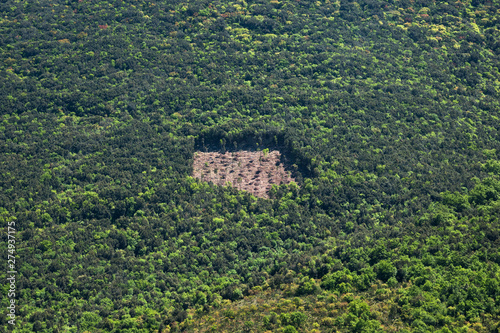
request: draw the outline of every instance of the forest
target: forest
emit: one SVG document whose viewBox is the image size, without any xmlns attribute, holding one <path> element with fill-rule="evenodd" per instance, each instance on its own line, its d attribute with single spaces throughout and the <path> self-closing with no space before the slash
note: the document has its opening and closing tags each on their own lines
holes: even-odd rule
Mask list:
<svg viewBox="0 0 500 333">
<path fill-rule="evenodd" d="M 110 0 L 4 0 L 0 2 L 0 244 L 2 254 L 0 332 L 121 332 L 125 333 L 214 332 L 498 332 L 500 328 L 500 0 L 227 0 Z M 294 182 L 273 185 L 267 197 L 197 179 L 192 172 L 196 152 L 225 153 L 278 151 Z M 8 230 L 15 223 L 16 321 L 9 323 L 8 253 L 13 255 Z"/>
</svg>

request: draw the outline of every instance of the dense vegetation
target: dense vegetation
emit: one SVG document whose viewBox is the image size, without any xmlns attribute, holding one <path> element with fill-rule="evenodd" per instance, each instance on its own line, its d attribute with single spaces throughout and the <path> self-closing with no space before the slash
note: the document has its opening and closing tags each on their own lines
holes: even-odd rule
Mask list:
<svg viewBox="0 0 500 333">
<path fill-rule="evenodd" d="M 206 331 L 348 332 L 394 331 L 485 332 L 499 330 L 500 315 L 500 61 L 500 1 L 345 0 L 165 1 L 6 0 L 0 3 L 0 215 L 3 227 L 15 219 L 17 231 L 17 332 L 143 332 Z M 224 151 L 241 149 L 279 149 L 287 158 L 297 183 L 272 188 L 271 199 L 257 198 L 234 189 L 200 182 L 191 177 L 194 151 Z M 9 298 L 2 297 L 1 331 L 13 330 L 4 314 Z M 0 249 L 7 254 L 7 235 L 2 232 Z M 5 281 L 7 269 L 1 270 L 0 278 Z"/>
</svg>

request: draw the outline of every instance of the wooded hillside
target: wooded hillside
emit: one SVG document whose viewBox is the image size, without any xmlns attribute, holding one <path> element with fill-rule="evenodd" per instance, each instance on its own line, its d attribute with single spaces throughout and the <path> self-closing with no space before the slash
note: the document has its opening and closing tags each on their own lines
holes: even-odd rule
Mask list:
<svg viewBox="0 0 500 333">
<path fill-rule="evenodd" d="M 0 2 L 0 218 L 3 228 L 16 221 L 16 328 L 7 322 L 7 269 L 2 269 L 1 331 L 28 332 L 334 332 L 403 332 L 494 332 L 500 328 L 500 105 L 500 1 L 345 0 L 168 1 L 8 0 Z M 279 150 L 286 158 L 296 183 L 272 187 L 268 199 L 193 178 L 194 152 Z M 7 232 L 1 233 L 0 248 L 7 264 Z"/>
</svg>

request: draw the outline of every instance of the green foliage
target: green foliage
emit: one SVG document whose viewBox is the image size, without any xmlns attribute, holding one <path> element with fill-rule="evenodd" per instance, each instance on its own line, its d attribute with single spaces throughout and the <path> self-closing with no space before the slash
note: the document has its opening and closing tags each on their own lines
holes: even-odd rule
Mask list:
<svg viewBox="0 0 500 333">
<path fill-rule="evenodd" d="M 283 331 L 285 333 L 296 333 L 298 332 L 296 328 L 294 326 L 290 325 L 289 325 L 285 327 L 284 326 Z"/>
<path fill-rule="evenodd" d="M 456 211 L 461 212 L 469 208 L 470 207 L 469 200 L 469 196 L 458 193 L 451 193 L 448 191 L 444 193 L 443 194 L 443 203 L 447 205 L 452 206 Z"/>
<path fill-rule="evenodd" d="M 296 293 L 298 296 L 315 294 L 318 290 L 319 289 L 314 280 L 309 278 L 305 277 L 301 282 L 298 287 Z"/>
<path fill-rule="evenodd" d="M 337 319 L 337 323 L 339 326 L 347 328 L 351 332 L 380 332 L 382 331 L 380 323 L 372 318 L 374 317 L 371 313 L 369 307 L 365 302 L 357 300 L 353 300 L 349 305 L 347 313 Z"/>
<path fill-rule="evenodd" d="M 478 183 L 469 193 L 469 200 L 473 203 L 477 205 L 484 205 L 491 201 L 495 201 L 499 199 L 500 193 L 500 181 L 494 178 L 485 178 L 482 182 Z"/>
<path fill-rule="evenodd" d="M 282 325 L 286 327 L 291 325 L 293 327 L 298 328 L 304 325 L 307 319 L 307 317 L 304 313 L 297 311 L 290 313 L 284 313 L 280 315 L 280 318 Z"/>
<path fill-rule="evenodd" d="M 321 283 L 321 288 L 329 290 L 336 290 L 341 293 L 345 293 L 350 292 L 352 288 L 351 284 L 353 277 L 348 269 L 343 269 L 345 270 L 334 272 L 335 273 L 330 273 L 324 276 Z"/>
<path fill-rule="evenodd" d="M 485 170 L 491 173 L 493 173 L 499 175 L 500 175 L 500 161 L 496 160 L 488 160 L 484 166 Z"/>
<path fill-rule="evenodd" d="M 460 2 L 292 1 L 244 2 L 201 1 L 125 2 L 58 1 L 2 2 L 0 72 L 0 221 L 16 223 L 16 260 L 19 313 L 17 331 L 155 332 L 170 327 L 172 332 L 204 325 L 218 332 L 221 322 L 195 321 L 193 317 L 213 314 L 230 302 L 243 302 L 258 290 L 287 294 L 304 302 L 304 309 L 284 303 L 281 310 L 263 312 L 267 329 L 301 330 L 379 331 L 430 331 L 498 331 L 500 209 L 499 114 L 500 82 L 498 0 Z M 237 150 L 282 151 L 283 161 L 298 182 L 287 185 L 273 184 L 270 200 L 193 179 L 192 166 L 194 152 Z M 241 330 L 259 330 L 256 318 L 243 318 Z M 233 309 L 220 312 L 234 326 L 241 313 Z M 0 251 L 9 252 L 8 242 L 0 242 Z M 3 316 L 0 331 L 10 330 Z M 0 304 L 5 309 L 8 299 L 3 297 Z"/>
<path fill-rule="evenodd" d="M 392 278 L 396 276 L 397 270 L 395 266 L 389 261 L 385 260 L 382 260 L 376 265 L 377 277 L 381 280 L 385 282 Z"/>
<path fill-rule="evenodd" d="M 91 330 L 95 330 L 98 326 L 101 320 L 102 320 L 100 315 L 99 317 L 99 314 L 92 312 L 83 312 L 79 321 L 81 329 L 90 331 Z"/>
</svg>

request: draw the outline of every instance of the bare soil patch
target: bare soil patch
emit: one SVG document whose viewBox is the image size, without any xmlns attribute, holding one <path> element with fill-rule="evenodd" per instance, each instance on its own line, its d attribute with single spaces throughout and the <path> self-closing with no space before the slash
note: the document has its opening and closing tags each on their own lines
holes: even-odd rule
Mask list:
<svg viewBox="0 0 500 333">
<path fill-rule="evenodd" d="M 216 152 L 196 152 L 194 156 L 193 169 L 194 177 L 203 181 L 211 182 L 217 185 L 228 185 L 228 181 L 235 188 L 249 192 L 255 196 L 266 198 L 270 198 L 268 193 L 273 184 L 279 185 L 286 184 L 296 180 L 291 175 L 290 171 L 286 171 L 280 160 L 281 156 L 280 151 L 271 151 L 265 154 L 261 151 L 256 152 L 248 151 L 238 151 L 236 152 L 227 152 L 223 154 Z"/>
</svg>

